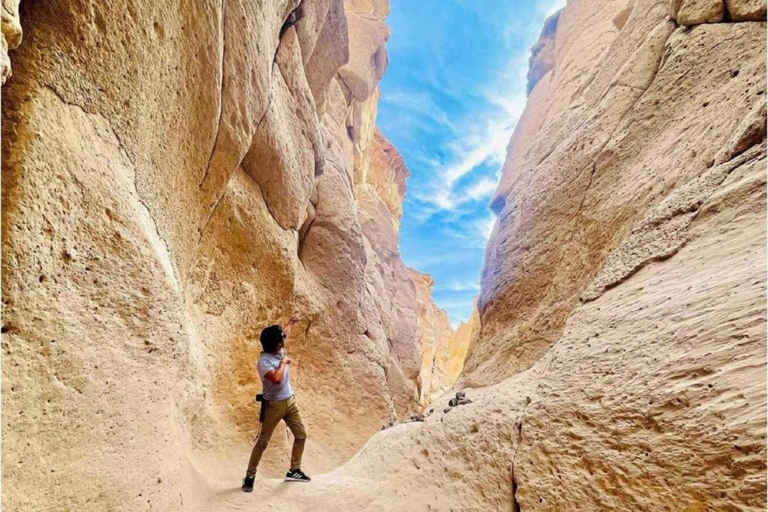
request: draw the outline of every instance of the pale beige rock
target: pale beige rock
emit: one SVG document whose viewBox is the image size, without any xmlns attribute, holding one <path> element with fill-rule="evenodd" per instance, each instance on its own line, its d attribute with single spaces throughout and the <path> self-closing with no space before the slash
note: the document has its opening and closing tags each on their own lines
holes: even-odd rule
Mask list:
<svg viewBox="0 0 768 512">
<path fill-rule="evenodd" d="M 705 23 L 715 23 L 723 21 L 725 16 L 725 7 L 724 0 L 672 0 L 672 15 L 680 25 L 690 26 Z"/>
<path fill-rule="evenodd" d="M 614 26 L 619 30 L 623 29 L 632 13 L 634 12 L 635 0 L 630 0 L 624 9 L 615 16 L 612 21 Z"/>
<path fill-rule="evenodd" d="M 555 36 L 561 12 L 561 10 L 546 19 L 538 41 L 531 49 L 531 56 L 529 59 L 529 67 L 527 77 L 527 93 L 529 94 L 540 80 L 550 71 L 554 68 L 556 51 L 555 42 Z"/>
<path fill-rule="evenodd" d="M 697 175 L 715 156 L 762 95 L 759 35 L 761 25 L 717 24 L 675 33 L 665 47 L 659 42 L 669 31 L 664 1 L 636 5 L 648 16 L 633 16 L 621 32 L 600 51 L 604 55 L 596 73 L 585 72 L 571 44 L 568 48 L 569 58 L 556 61 L 566 70 L 548 90 L 537 88 L 512 140 L 505 172 L 494 202 L 500 212 L 500 222 L 488 252 L 481 305 L 483 337 L 489 359 L 474 359 L 471 349 L 465 368 L 466 383 L 481 382 L 496 372 L 507 375 L 527 367 L 545 352 L 559 333 L 577 298 L 595 274 L 603 256 L 588 243 L 578 255 L 573 252 L 591 237 L 611 246 L 632 227 L 623 225 L 639 205 L 660 200 L 660 194 L 666 195 L 672 175 L 639 171 L 647 193 L 627 192 L 624 179 L 616 179 L 614 195 L 592 191 L 597 184 L 608 182 L 604 169 L 615 169 L 613 176 L 626 175 L 628 168 L 657 169 L 661 165 L 674 168 L 675 184 Z M 664 110 L 676 113 L 674 123 L 663 121 L 657 108 L 674 95 L 672 86 L 684 66 L 692 68 L 677 88 L 683 91 L 688 116 L 682 122 L 680 101 Z M 708 142 L 689 149 L 678 134 L 691 131 L 710 134 Z M 583 227 L 573 219 L 594 218 L 591 207 L 612 219 L 607 226 L 591 222 Z M 615 196 L 617 213 L 607 214 L 612 209 L 602 199 Z M 724 71 L 716 77 L 704 78 L 715 65 Z M 567 28 L 571 16 L 566 9 L 559 26 Z M 574 222 L 575 231 L 550 228 Z M 570 73 L 582 75 L 588 84 L 579 84 Z M 585 2 L 572 6 L 580 10 L 596 4 Z M 559 266 L 561 262 L 573 262 L 566 273 Z M 566 253 L 560 249 L 568 242 L 576 244 Z M 644 93 L 642 87 L 650 82 L 655 87 Z M 705 54 L 706 49 L 716 45 L 719 51 Z M 617 147 L 624 147 L 626 156 L 617 153 Z M 539 101 L 550 107 L 540 112 Z M 549 219 L 553 221 L 532 223 L 533 219 Z M 641 109 L 655 113 L 646 118 Z M 629 138 L 635 130 L 638 143 Z M 702 49 L 694 49 L 692 44 L 702 44 Z M 733 36 L 741 46 L 730 42 Z M 637 49 L 648 48 L 651 54 Z"/>
<path fill-rule="evenodd" d="M 475 342 L 479 336 L 480 322 L 479 313 L 475 306 L 469 321 L 460 323 L 457 327 L 448 337 L 444 337 L 438 344 L 436 349 L 432 373 L 432 394 L 431 401 L 435 401 L 447 390 L 451 389 L 460 375 L 463 368 L 465 358 L 471 344 Z"/>
<path fill-rule="evenodd" d="M 347 0 L 347 5 L 349 10 L 356 13 L 361 14 L 374 16 L 382 19 L 390 13 L 389 0 Z"/>
<path fill-rule="evenodd" d="M 765 23 L 708 24 L 673 30 L 666 0 L 638 0 L 620 31 L 614 23 L 627 1 L 570 0 L 559 18 L 552 71 L 535 86 L 513 138 L 493 206 L 499 218 L 488 248 L 481 292 L 463 375 L 456 384 L 473 402 L 386 430 L 364 441 L 388 420 L 418 412 L 424 355 L 418 334 L 416 288 L 397 252 L 398 159 L 373 157 L 384 145 L 374 133 L 376 59 L 351 59 L 346 80 L 328 64 L 316 89 L 302 48 L 320 48 L 323 37 L 299 33 L 295 1 L 258 4 L 200 2 L 185 5 L 135 0 L 119 11 L 98 2 L 83 10 L 65 2 L 30 2 L 26 41 L 14 54 L 15 75 L 3 88 L 3 506 L 10 510 L 228 510 L 359 510 L 657 510 L 765 510 L 766 476 Z M 305 468 L 316 477 L 312 485 L 288 486 L 280 481 L 291 439 L 281 428 L 276 433 L 252 496 L 237 490 L 256 427 L 255 337 L 262 326 L 298 314 L 302 317 L 288 346 L 297 393 L 309 431 Z M 271 176 L 245 168 L 245 153 L 272 143 L 294 142 L 279 155 L 302 167 Z M 381 2 L 360 1 L 353 8 L 380 23 Z M 375 56 L 379 24 L 370 24 L 377 34 L 354 48 Z M 290 201 L 266 191 L 280 181 Z M 315 172 L 318 151 L 324 163 L 321 176 Z M 440 381 L 434 357 L 431 386 Z"/>
<path fill-rule="evenodd" d="M 766 4 L 765 0 L 725 0 L 729 15 L 733 21 L 766 21 Z"/>
<path fill-rule="evenodd" d="M 179 7 L 175 2 L 131 0 L 119 10 L 98 2 L 85 8 L 76 2 L 26 3 L 25 41 L 13 55 L 15 75 L 3 88 L 3 379 L 4 383 L 3 506 L 10 510 L 187 510 L 208 505 L 211 479 L 243 472 L 256 431 L 258 333 L 263 326 L 300 316 L 287 348 L 293 359 L 293 381 L 309 433 L 305 469 L 313 474 L 346 461 L 384 422 L 419 412 L 418 383 L 422 360 L 417 328 L 415 286 L 399 256 L 397 230 L 408 171 L 394 149 L 374 134 L 376 90 L 384 50 L 386 2 L 372 3 L 375 22 L 367 19 L 354 30 L 363 41 L 350 43 L 343 2 L 286 0 L 264 3 L 201 1 Z M 291 439 L 279 429 L 259 471 L 261 478 L 283 473 Z M 354 71 L 366 82 L 354 97 L 337 73 L 347 62 L 351 46 L 373 52 L 355 61 Z M 352 110 L 360 111 L 358 137 L 352 140 L 346 124 Z M 15 45 L 10 26 L 5 10 L 2 33 Z"/>
<path fill-rule="evenodd" d="M 298 229 L 304 222 L 303 216 L 313 188 L 315 176 L 322 174 L 322 147 L 319 122 L 317 118 L 314 101 L 304 75 L 296 32 L 291 26 L 283 35 L 272 71 L 272 89 L 270 93 L 270 104 L 255 133 L 250 148 L 244 157 L 242 163 L 244 169 L 259 184 L 271 213 L 284 229 Z"/>
<path fill-rule="evenodd" d="M 0 39 L 0 84 L 4 84 L 11 75 L 11 63 L 8 55 L 8 51 L 17 48 L 21 42 L 22 36 L 22 30 L 19 19 L 18 6 L 19 8 L 19 0 L 3 0 L 1 21 L 2 33 Z"/>
<path fill-rule="evenodd" d="M 366 15 L 348 11 L 347 15 L 350 37 L 350 62 L 339 70 L 340 76 L 356 100 L 362 102 L 371 95 L 386 69 L 388 64 L 388 58 L 384 43 L 390 38 L 390 31 L 383 21 L 383 17 Z"/>
<path fill-rule="evenodd" d="M 471 348 L 463 379 L 473 403 L 444 412 L 438 407 L 424 422 L 398 425 L 374 436 L 357 456 L 337 470 L 316 478 L 317 487 L 290 488 L 277 498 L 278 482 L 266 482 L 256 497 L 276 510 L 316 510 L 342 502 L 351 509 L 399 510 L 765 510 L 766 323 L 765 27 L 763 23 L 712 24 L 670 31 L 666 1 L 639 1 L 620 33 L 610 21 L 626 6 L 592 0 L 571 0 L 562 14 L 556 47 L 561 49 L 552 77 L 535 87 L 511 145 L 495 204 L 500 220 L 489 245 L 480 303 L 481 333 Z M 578 33 L 574 25 L 589 20 L 603 20 Z M 246 500 L 235 498 L 224 509 L 246 508 Z M 583 303 L 578 295 L 594 291 Z"/>
<path fill-rule="evenodd" d="M 319 36 L 313 47 L 312 53 L 306 65 L 306 77 L 315 99 L 319 114 L 323 113 L 326 101 L 326 92 L 336 74 L 338 69 L 349 61 L 349 39 L 347 21 L 343 0 L 331 0 L 326 17 Z M 297 26 L 301 29 L 304 25 L 300 24 Z"/>
<path fill-rule="evenodd" d="M 438 396 L 454 383 L 460 372 L 450 375 L 448 365 L 452 355 L 450 343 L 453 335 L 448 315 L 445 311 L 437 307 L 432 300 L 432 289 L 435 283 L 431 276 L 409 268 L 409 274 L 415 283 L 417 295 L 417 315 L 421 347 L 423 356 L 420 374 L 420 403 L 424 406 L 428 405 L 434 396 Z M 456 365 L 460 367 L 463 360 L 463 355 Z"/>
<path fill-rule="evenodd" d="M 375 129 L 369 148 L 364 154 L 366 159 L 360 172 L 359 183 L 357 187 L 359 192 L 362 188 L 372 187 L 385 204 L 392 222 L 396 231 L 399 230 L 400 222 L 403 212 L 403 199 L 406 189 L 406 179 L 410 176 L 410 172 L 398 151 L 379 131 Z"/>
</svg>

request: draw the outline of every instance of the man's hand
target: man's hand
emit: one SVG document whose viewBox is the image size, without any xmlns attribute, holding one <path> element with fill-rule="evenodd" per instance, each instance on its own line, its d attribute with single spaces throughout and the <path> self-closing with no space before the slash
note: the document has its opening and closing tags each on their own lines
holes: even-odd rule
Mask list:
<svg viewBox="0 0 768 512">
<path fill-rule="evenodd" d="M 283 330 L 287 337 L 288 336 L 289 336 L 292 329 L 295 324 L 298 323 L 299 319 L 297 318 L 292 318 L 283 326 Z"/>
<path fill-rule="evenodd" d="M 284 377 L 285 372 L 285 368 L 291 361 L 290 357 L 286 357 L 288 356 L 282 358 L 278 367 L 278 368 L 270 371 L 265 374 L 265 378 L 272 382 L 276 384 L 280 384 Z"/>
</svg>

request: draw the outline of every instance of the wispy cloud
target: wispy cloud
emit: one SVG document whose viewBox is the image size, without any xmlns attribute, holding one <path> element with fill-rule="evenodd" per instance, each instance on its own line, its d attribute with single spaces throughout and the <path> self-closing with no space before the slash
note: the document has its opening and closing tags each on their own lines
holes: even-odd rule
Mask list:
<svg viewBox="0 0 768 512">
<path fill-rule="evenodd" d="M 491 236 L 494 228 L 496 224 L 496 218 L 494 214 L 490 214 L 486 217 L 478 220 L 475 225 L 479 232 L 482 236 L 484 240 L 484 244 L 487 244 L 487 242 Z"/>
<path fill-rule="evenodd" d="M 479 292 L 479 280 L 485 247 L 495 228 L 496 218 L 486 207 L 498 185 L 509 142 L 526 104 L 526 78 L 531 47 L 537 40 L 545 19 L 565 4 L 565 0 L 515 0 L 499 3 L 494 0 L 456 0 L 447 4 L 438 0 L 393 0 L 391 66 L 382 83 L 379 122 L 383 131 L 401 151 L 411 171 L 401 234 L 401 250 L 406 263 L 435 277 L 435 302 L 448 311 L 454 325 L 471 314 L 473 297 Z"/>
<path fill-rule="evenodd" d="M 442 233 L 446 236 L 454 240 L 457 246 L 464 247 L 471 249 L 477 249 L 484 250 L 496 224 L 496 216 L 492 213 L 488 211 L 486 215 L 461 224 L 447 226 L 443 228 Z"/>
<path fill-rule="evenodd" d="M 538 32 L 532 32 L 522 50 L 510 56 L 507 66 L 502 68 L 496 79 L 483 93 L 487 106 L 481 111 L 473 112 L 467 117 L 469 121 L 459 128 L 453 125 L 457 138 L 446 146 L 451 151 L 447 162 L 432 168 L 433 180 L 416 197 L 427 206 L 430 213 L 446 210 L 456 210 L 466 203 L 489 199 L 497 185 L 500 173 L 495 173 L 493 181 L 487 175 L 474 180 L 467 180 L 484 167 L 500 168 L 506 158 L 507 147 L 526 104 L 526 76 L 528 68 L 529 49 L 535 42 Z M 544 19 L 564 6 L 567 0 L 552 0 L 538 3 L 537 18 L 527 24 L 541 28 Z"/>
<path fill-rule="evenodd" d="M 396 91 L 392 92 L 387 92 L 383 94 L 381 101 L 398 109 L 403 113 L 407 112 L 428 120 L 435 124 L 445 127 L 453 131 L 456 131 L 456 126 L 443 109 L 439 107 L 431 96 L 423 92 L 411 91 Z"/>
<path fill-rule="evenodd" d="M 456 281 L 452 281 L 445 283 L 438 283 L 435 288 L 435 291 L 461 292 L 470 291 L 477 292 L 480 288 L 479 279 L 477 280 Z"/>
<path fill-rule="evenodd" d="M 544 7 L 543 10 L 545 17 L 548 17 L 564 7 L 565 7 L 567 0 L 551 0 L 548 2 L 543 2 Z"/>
<path fill-rule="evenodd" d="M 473 200 L 477 200 L 489 198 L 496 188 L 498 183 L 498 179 L 491 179 L 487 177 L 484 177 L 467 187 L 466 192 L 467 196 Z"/>
</svg>

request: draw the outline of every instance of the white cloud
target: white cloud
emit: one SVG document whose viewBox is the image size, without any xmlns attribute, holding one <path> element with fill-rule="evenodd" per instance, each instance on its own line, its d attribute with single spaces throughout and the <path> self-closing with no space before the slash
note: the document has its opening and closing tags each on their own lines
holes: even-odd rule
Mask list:
<svg viewBox="0 0 768 512">
<path fill-rule="evenodd" d="M 420 271 L 430 273 L 435 270 L 443 267 L 448 264 L 467 264 L 472 258 L 472 254 L 462 248 L 457 247 L 453 250 L 449 250 L 437 253 L 423 253 L 411 255 L 407 254 L 403 255 L 405 261 L 407 265 Z"/>
<path fill-rule="evenodd" d="M 463 310 L 473 305 L 475 299 L 471 298 L 467 300 L 447 300 L 441 301 L 440 305 L 443 309 L 450 310 L 454 309 Z"/>
<path fill-rule="evenodd" d="M 496 224 L 496 216 L 490 213 L 487 217 L 480 219 L 476 222 L 476 226 L 482 235 L 484 239 L 484 245 L 488 241 L 491 235 Z"/>
<path fill-rule="evenodd" d="M 476 112 L 469 116 L 470 122 L 460 128 L 452 123 L 457 138 L 445 148 L 451 152 L 447 162 L 432 166 L 433 178 L 426 188 L 413 196 L 428 207 L 424 210 L 425 221 L 432 214 L 442 211 L 455 211 L 465 204 L 489 198 L 497 186 L 500 173 L 496 173 L 495 182 L 484 176 L 476 180 L 466 179 L 482 167 L 493 166 L 500 168 L 505 161 L 507 148 L 517 123 L 524 110 L 527 99 L 525 91 L 528 67 L 529 49 L 535 42 L 545 19 L 565 5 L 567 0 L 546 0 L 537 3 L 538 15 L 528 24 L 537 28 L 530 33 L 525 49 L 513 54 L 508 61 L 508 65 L 498 76 L 495 82 L 483 94 L 490 107 L 484 112 Z"/>
<path fill-rule="evenodd" d="M 472 220 L 463 224 L 460 223 L 456 226 L 448 226 L 442 229 L 441 233 L 455 240 L 457 245 L 470 249 L 477 249 L 484 250 L 496 224 L 496 218 L 493 213 L 489 212 L 486 216 Z"/>
<path fill-rule="evenodd" d="M 493 193 L 497 187 L 498 181 L 497 179 L 491 179 L 487 177 L 484 177 L 473 184 L 467 187 L 466 192 L 467 196 L 473 200 L 477 200 L 489 198 Z"/>
<path fill-rule="evenodd" d="M 564 7 L 566 4 L 566 0 L 551 0 L 547 2 L 542 2 L 543 6 L 543 11 L 546 17 L 548 17 Z"/>
<path fill-rule="evenodd" d="M 439 284 L 436 286 L 435 291 L 464 292 L 469 291 L 475 292 L 480 290 L 479 280 L 472 281 L 466 280 L 468 281 L 452 281 L 445 284 Z"/>
<path fill-rule="evenodd" d="M 443 126 L 455 132 L 456 128 L 453 122 L 445 112 L 435 102 L 429 95 L 423 92 L 415 91 L 397 91 L 385 93 L 380 100 L 397 108 L 402 112 L 409 112 L 423 118 L 430 120 L 435 124 Z"/>
</svg>

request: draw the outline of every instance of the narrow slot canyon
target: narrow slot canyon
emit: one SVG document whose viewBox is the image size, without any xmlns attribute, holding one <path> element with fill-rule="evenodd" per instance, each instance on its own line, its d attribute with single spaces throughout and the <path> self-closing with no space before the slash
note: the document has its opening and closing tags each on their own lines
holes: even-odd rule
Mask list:
<svg viewBox="0 0 768 512">
<path fill-rule="evenodd" d="M 504 142 L 506 155 L 486 204 L 493 214 L 479 287 L 466 322 L 441 307 L 440 279 L 408 264 L 401 245 L 409 198 L 428 193 L 412 185 L 410 162 L 380 125 L 383 79 L 390 63 L 390 0 L 126 1 L 118 5 L 82 1 L 2 0 L 2 507 L 8 510 L 317 511 L 583 510 L 758 511 L 766 508 L 766 10 L 763 0 L 569 0 L 544 21 L 520 82 L 524 106 Z M 313 479 L 304 485 L 282 481 L 294 438 L 281 422 L 260 464 L 253 494 L 239 488 L 259 427 L 259 334 L 265 326 L 297 320 L 286 342 L 293 388 L 308 433 L 303 468 Z"/>
</svg>

